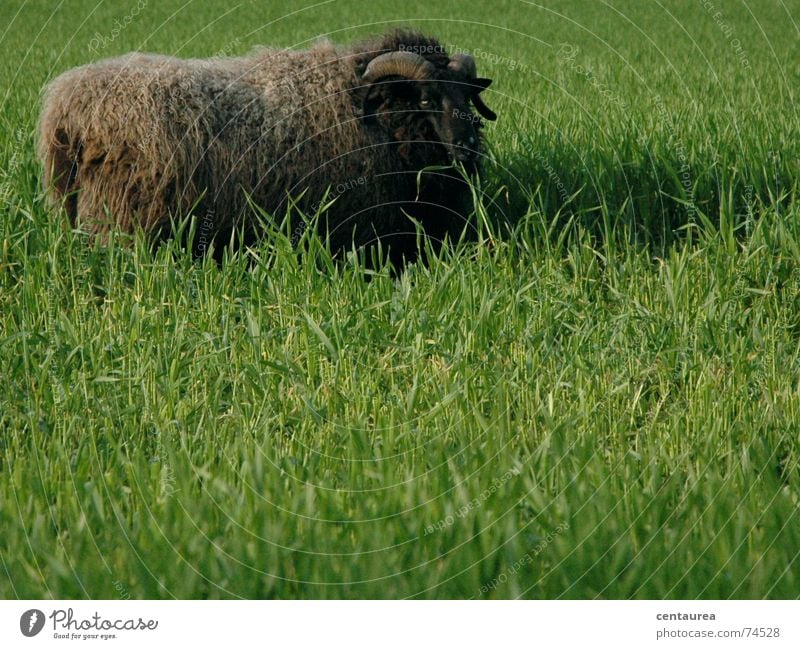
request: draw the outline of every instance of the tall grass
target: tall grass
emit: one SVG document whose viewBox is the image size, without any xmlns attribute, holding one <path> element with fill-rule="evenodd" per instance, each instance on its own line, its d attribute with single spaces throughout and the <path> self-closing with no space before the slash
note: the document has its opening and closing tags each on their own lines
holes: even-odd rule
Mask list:
<svg viewBox="0 0 800 649">
<path fill-rule="evenodd" d="M 0 11 L 12 24 L 3 41 L 0 154 L 0 549 L 2 597 L 125 597 L 794 598 L 800 595 L 798 503 L 800 216 L 795 199 L 798 164 L 796 17 L 783 3 L 719 4 L 722 22 L 700 2 L 390 3 L 337 2 L 329 5 L 249 2 L 234 8 L 167 2 L 149 5 L 99 52 L 87 49 L 95 32 L 107 37 L 128 8 L 75 0 L 53 11 L 33 3 L 5 3 Z M 267 42 L 299 47 L 323 32 L 342 42 L 401 23 L 417 24 L 452 46 L 477 48 L 480 73 L 497 79 L 486 99 L 501 116 L 490 128 L 485 201 L 475 207 L 479 241 L 447 249 L 396 277 L 386 267 L 368 270 L 357 257 L 337 262 L 309 230 L 298 247 L 277 227 L 258 247 L 214 264 L 170 242 L 153 251 L 140 237 L 96 245 L 44 206 L 32 144 L 38 92 L 48 78 L 72 65 L 136 48 L 200 56 Z"/>
</svg>

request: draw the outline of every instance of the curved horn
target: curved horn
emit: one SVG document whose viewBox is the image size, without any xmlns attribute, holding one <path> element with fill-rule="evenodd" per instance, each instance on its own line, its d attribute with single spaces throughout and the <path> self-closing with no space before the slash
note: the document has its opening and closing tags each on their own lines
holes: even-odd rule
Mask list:
<svg viewBox="0 0 800 649">
<path fill-rule="evenodd" d="M 405 51 L 396 51 L 380 55 L 371 60 L 362 76 L 363 82 L 370 83 L 386 76 L 399 76 L 414 80 L 430 79 L 435 71 L 435 66 L 419 54 Z"/>
<path fill-rule="evenodd" d="M 448 69 L 454 72 L 463 74 L 470 78 L 475 78 L 477 75 L 477 70 L 475 60 L 471 55 L 464 53 L 457 53 L 452 56 L 448 64 Z"/>
<path fill-rule="evenodd" d="M 479 95 L 480 94 L 475 93 L 471 98 L 474 105 L 477 111 L 486 119 L 491 121 L 495 121 L 497 119 L 497 115 L 492 110 L 488 108 Z"/>
</svg>

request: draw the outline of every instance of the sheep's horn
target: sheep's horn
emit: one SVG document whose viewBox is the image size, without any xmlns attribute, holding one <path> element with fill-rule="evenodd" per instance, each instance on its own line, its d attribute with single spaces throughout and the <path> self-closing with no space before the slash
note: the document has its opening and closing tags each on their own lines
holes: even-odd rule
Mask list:
<svg viewBox="0 0 800 649">
<path fill-rule="evenodd" d="M 464 53 L 458 53 L 451 57 L 447 67 L 453 72 L 464 74 L 469 78 L 475 78 L 477 75 L 477 70 L 475 60 L 471 55 Z"/>
<path fill-rule="evenodd" d="M 471 84 L 474 89 L 470 97 L 477 111 L 487 120 L 494 121 L 497 119 L 497 115 L 490 109 L 486 106 L 479 94 L 491 85 L 492 81 L 491 79 L 483 78 L 471 78 Z"/>
<path fill-rule="evenodd" d="M 431 78 L 435 71 L 435 66 L 419 54 L 403 51 L 396 51 L 380 55 L 371 60 L 362 76 L 363 82 L 370 83 L 386 76 L 399 76 L 414 80 L 422 80 Z"/>
<path fill-rule="evenodd" d="M 486 105 L 476 92 L 471 98 L 474 105 L 476 109 L 481 115 L 483 117 L 488 120 L 493 121 L 497 120 L 497 115 L 490 109 Z"/>
</svg>

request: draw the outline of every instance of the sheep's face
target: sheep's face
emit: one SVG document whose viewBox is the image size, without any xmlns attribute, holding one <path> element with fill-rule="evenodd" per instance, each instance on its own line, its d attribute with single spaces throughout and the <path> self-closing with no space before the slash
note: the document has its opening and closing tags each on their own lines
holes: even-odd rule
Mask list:
<svg viewBox="0 0 800 649">
<path fill-rule="evenodd" d="M 373 117 L 400 145 L 431 144 L 441 145 L 450 159 L 464 163 L 466 167 L 474 166 L 480 154 L 480 131 L 483 125 L 482 118 L 473 112 L 470 105 L 470 97 L 476 92 L 475 86 L 454 80 L 409 81 L 403 78 L 384 79 L 371 90 L 364 105 L 364 115 Z"/>
<path fill-rule="evenodd" d="M 490 85 L 491 79 L 476 78 L 473 61 L 468 56 L 466 69 L 455 56 L 446 69 L 436 68 L 421 57 L 404 53 L 385 54 L 386 65 L 379 67 L 372 80 L 369 67 L 364 76 L 371 83 L 365 86 L 362 109 L 364 117 L 368 122 L 375 122 L 397 143 L 400 154 L 408 158 L 420 158 L 428 164 L 452 161 L 462 162 L 469 171 L 475 170 L 481 151 L 481 129 L 484 121 L 472 109 L 473 105 L 486 119 L 495 119 L 496 115 L 485 106 L 478 95 Z M 431 156 L 431 149 L 438 151 L 439 155 Z"/>
</svg>

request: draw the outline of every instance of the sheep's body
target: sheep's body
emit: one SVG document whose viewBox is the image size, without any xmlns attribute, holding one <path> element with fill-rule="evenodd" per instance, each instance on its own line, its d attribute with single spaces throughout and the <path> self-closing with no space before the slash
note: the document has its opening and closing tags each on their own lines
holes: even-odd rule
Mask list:
<svg viewBox="0 0 800 649">
<path fill-rule="evenodd" d="M 334 246 L 360 245 L 407 226 L 401 207 L 417 200 L 417 172 L 425 166 L 448 163 L 442 148 L 421 142 L 407 156 L 397 155 L 403 145 L 361 122 L 352 95 L 366 60 L 383 49 L 379 43 L 359 49 L 338 48 L 323 41 L 307 51 L 261 50 L 248 57 L 188 61 L 160 55 L 133 54 L 77 68 L 57 77 L 47 89 L 39 129 L 39 154 L 45 167 L 45 182 L 57 198 L 65 199 L 71 218 L 87 230 L 101 235 L 113 227 L 132 232 L 136 227 L 168 237 L 171 216 L 194 208 L 216 237 L 242 225 L 252 236 L 257 234 L 248 198 L 277 217 L 287 208 L 287 197 L 302 194 L 301 208 L 312 211 L 330 187 L 337 197 L 324 225 Z M 429 200 L 456 200 L 442 197 L 456 177 L 451 173 L 443 184 L 434 179 Z"/>
</svg>

